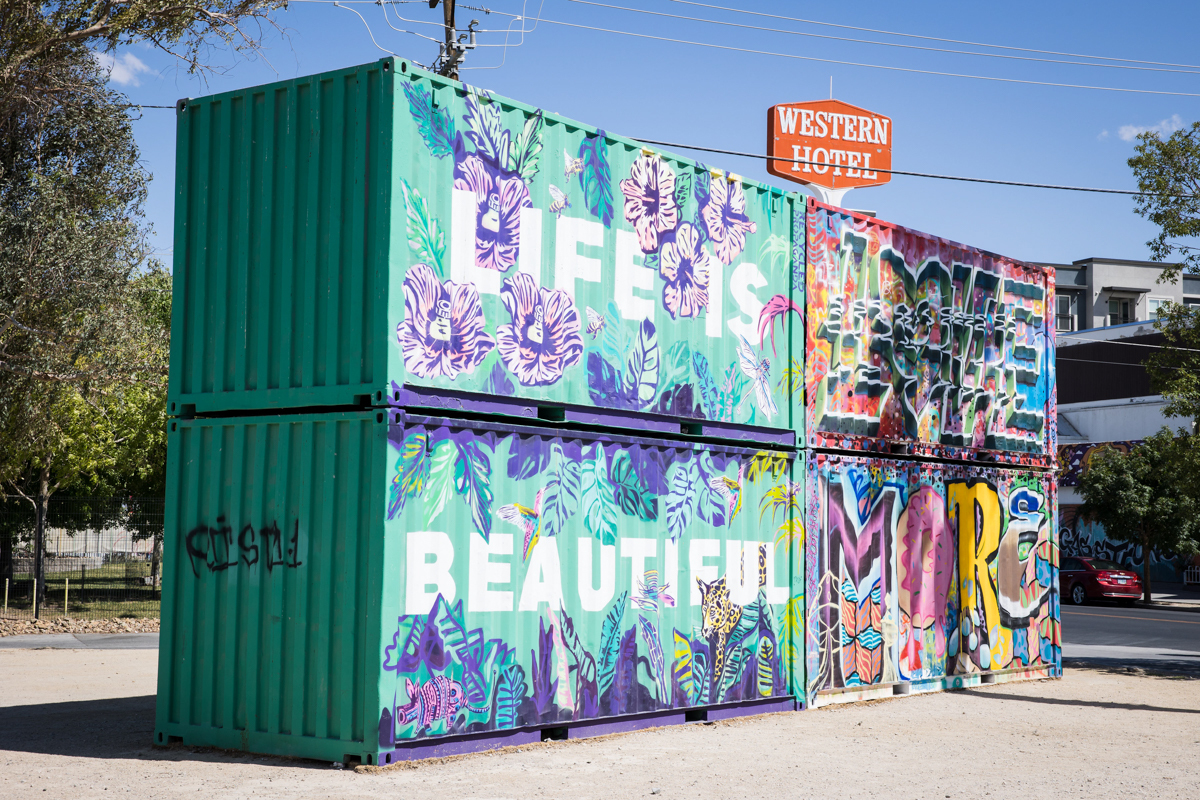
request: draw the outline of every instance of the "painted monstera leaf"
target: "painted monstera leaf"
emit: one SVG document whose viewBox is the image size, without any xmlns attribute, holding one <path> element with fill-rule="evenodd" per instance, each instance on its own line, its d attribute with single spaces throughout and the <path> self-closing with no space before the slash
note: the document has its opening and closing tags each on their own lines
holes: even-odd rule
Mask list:
<svg viewBox="0 0 1200 800">
<path fill-rule="evenodd" d="M 647 521 L 655 521 L 658 517 L 658 498 L 647 488 L 635 470 L 634 460 L 626 449 L 620 449 L 613 455 L 609 478 L 616 503 L 624 514 Z"/>
<path fill-rule="evenodd" d="M 586 528 L 594 533 L 603 545 L 615 545 L 617 541 L 617 507 L 612 486 L 609 481 L 607 462 L 602 444 L 596 443 L 593 457 L 587 461 L 581 475 L 582 491 L 582 503 Z"/>
<path fill-rule="evenodd" d="M 655 328 L 649 319 L 642 321 L 627 358 L 623 379 L 623 389 L 629 405 L 638 409 L 644 408 L 654 402 L 657 392 L 661 360 Z"/>
<path fill-rule="evenodd" d="M 579 179 L 587 209 L 603 223 L 605 227 L 611 227 L 614 213 L 614 206 L 611 173 L 608 160 L 608 150 L 604 130 L 599 130 L 596 135 L 587 137 L 580 143 L 579 156 L 583 163 L 583 168 L 579 175 Z"/>
<path fill-rule="evenodd" d="M 568 520 L 578 511 L 581 488 L 581 467 L 578 460 L 568 458 L 560 443 L 555 442 L 550 445 L 549 463 L 546 470 L 547 480 L 543 495 L 541 516 L 542 534 L 546 536 L 557 536 L 565 527 Z"/>
</svg>

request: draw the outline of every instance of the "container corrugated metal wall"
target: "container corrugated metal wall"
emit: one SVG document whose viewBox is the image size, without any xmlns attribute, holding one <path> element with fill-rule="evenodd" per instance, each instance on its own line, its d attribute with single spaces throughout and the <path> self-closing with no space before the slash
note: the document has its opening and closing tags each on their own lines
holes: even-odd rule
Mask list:
<svg viewBox="0 0 1200 800">
<path fill-rule="evenodd" d="M 1047 676 L 1061 675 L 1058 579 L 1059 562 L 1055 484 L 1052 472 L 817 453 L 808 460 L 807 639 L 809 702 L 820 702 L 817 694 L 906 682 L 921 688 L 949 688 L 966 676 L 1008 670 L 1034 671 Z"/>
<path fill-rule="evenodd" d="M 174 293 L 169 412 L 181 415 L 219 411 L 353 405 L 384 384 L 386 276 L 392 110 L 390 61 L 360 67 L 187 101 L 178 113 Z"/>
<path fill-rule="evenodd" d="M 802 408 L 791 404 L 802 375 L 799 329 L 803 304 L 802 245 L 803 198 L 514 101 L 411 69 L 396 75 L 393 235 L 389 313 L 389 376 L 399 384 L 391 391 L 395 402 L 412 404 L 434 393 L 480 392 L 492 398 L 615 412 L 678 433 L 680 418 L 694 419 L 710 432 L 735 424 L 800 431 Z M 445 346 L 451 330 L 460 337 Z"/>
<path fill-rule="evenodd" d="M 807 220 L 807 425 L 809 446 L 988 460 L 1044 467 L 1054 464 L 1056 439 L 1054 387 L 1053 270 L 1009 259 L 809 200 Z"/>
<path fill-rule="evenodd" d="M 173 414 L 391 404 L 445 408 L 448 397 L 474 396 L 492 412 L 538 417 L 534 404 L 553 407 L 541 415 L 607 424 L 636 417 L 643 428 L 679 434 L 681 420 L 694 420 L 711 434 L 748 438 L 743 427 L 777 431 L 777 442 L 791 444 L 804 421 L 798 398 L 802 369 L 798 330 L 803 302 L 802 211 L 795 196 L 692 161 L 657 153 L 627 139 L 385 59 L 377 64 L 186 102 L 179 113 L 174 326 L 169 402 Z"/>
<path fill-rule="evenodd" d="M 162 744 L 172 741 L 340 761 L 374 752 L 380 580 L 385 490 L 382 479 L 388 430 L 382 412 L 170 421 L 160 660 L 155 742 Z"/>
<path fill-rule="evenodd" d="M 791 450 L 757 451 L 736 446 L 650 439 L 396 414 L 390 434 L 389 500 L 382 602 L 380 752 L 421 739 L 577 723 L 675 709 L 779 699 L 803 692 L 803 542 L 801 462 Z"/>
</svg>

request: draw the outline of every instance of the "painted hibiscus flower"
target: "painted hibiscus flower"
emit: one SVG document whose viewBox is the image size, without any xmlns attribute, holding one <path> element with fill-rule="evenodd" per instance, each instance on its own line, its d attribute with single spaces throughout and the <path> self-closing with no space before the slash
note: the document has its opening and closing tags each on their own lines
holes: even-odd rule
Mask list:
<svg viewBox="0 0 1200 800">
<path fill-rule="evenodd" d="M 664 244 L 660 253 L 659 272 L 666 283 L 663 293 L 663 304 L 673 317 L 697 317 L 702 309 L 707 308 L 709 279 L 708 260 L 711 256 L 702 246 L 699 233 L 693 225 L 685 222 L 680 225 L 673 240 Z"/>
<path fill-rule="evenodd" d="M 747 233 L 756 233 L 756 223 L 749 220 L 746 214 L 746 199 L 740 183 L 728 181 L 724 179 L 714 179 L 711 183 L 708 200 L 701 212 L 708 233 L 714 244 L 715 253 L 722 263 L 729 265 L 745 247 Z"/>
<path fill-rule="evenodd" d="M 405 300 L 405 318 L 397 327 L 397 336 L 403 352 L 406 370 L 422 378 L 446 377 L 453 380 L 461 373 L 470 374 L 495 346 L 497 342 L 484 330 L 485 322 L 478 292 L 472 284 L 457 285 L 449 281 L 442 283 L 428 265 L 418 263 L 407 271 L 403 285 Z"/>
<path fill-rule="evenodd" d="M 630 178 L 620 181 L 620 188 L 625 197 L 624 216 L 635 228 L 642 252 L 651 253 L 658 251 L 660 234 L 674 229 L 678 221 L 678 208 L 674 200 L 675 177 L 669 166 L 661 159 L 643 155 L 636 159 L 631 169 Z"/>
<path fill-rule="evenodd" d="M 454 188 L 474 192 L 477 198 L 475 260 L 478 267 L 505 272 L 515 263 L 519 251 L 520 229 L 520 208 L 532 206 L 529 190 L 520 177 L 496 169 L 477 156 L 472 154 L 456 166 Z"/>
<path fill-rule="evenodd" d="M 522 385 L 531 386 L 549 385 L 559 380 L 566 368 L 578 364 L 584 351 L 579 314 L 570 296 L 565 291 L 540 288 L 530 274 L 519 272 L 506 280 L 501 290 L 501 299 L 511 316 L 512 323 L 498 326 L 497 341 L 501 358 Z"/>
</svg>

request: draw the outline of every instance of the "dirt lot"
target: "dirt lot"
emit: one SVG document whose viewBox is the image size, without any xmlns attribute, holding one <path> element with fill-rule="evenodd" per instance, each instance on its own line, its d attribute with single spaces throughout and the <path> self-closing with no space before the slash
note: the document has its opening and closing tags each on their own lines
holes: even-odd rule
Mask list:
<svg viewBox="0 0 1200 800">
<path fill-rule="evenodd" d="M 1000 685 L 984 689 L 642 732 L 596 740 L 535 745 L 523 750 L 420 763 L 373 774 L 335 770 L 322 763 L 236 756 L 220 752 L 151 748 L 156 651 L 0 650 L 0 797 L 101 798 L 120 797 L 409 798 L 502 797 L 592 798 L 675 797 L 732 798 L 837 796 L 903 798 L 1200 798 L 1200 680 L 1070 670 L 1063 681 Z"/>
</svg>

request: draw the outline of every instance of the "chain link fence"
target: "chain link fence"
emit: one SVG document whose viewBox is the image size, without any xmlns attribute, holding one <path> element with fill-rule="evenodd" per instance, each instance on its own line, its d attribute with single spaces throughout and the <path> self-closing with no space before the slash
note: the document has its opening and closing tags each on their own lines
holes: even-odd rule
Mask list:
<svg viewBox="0 0 1200 800">
<path fill-rule="evenodd" d="M 40 602 L 35 603 L 37 564 L 36 532 L 37 510 L 28 499 L 18 496 L 0 496 L 0 579 L 4 591 L 1 619 L 51 619 L 65 616 L 74 619 L 93 619 L 158 617 L 161 600 L 161 550 L 164 498 L 50 497 L 43 540 L 42 569 L 44 585 Z"/>
</svg>

